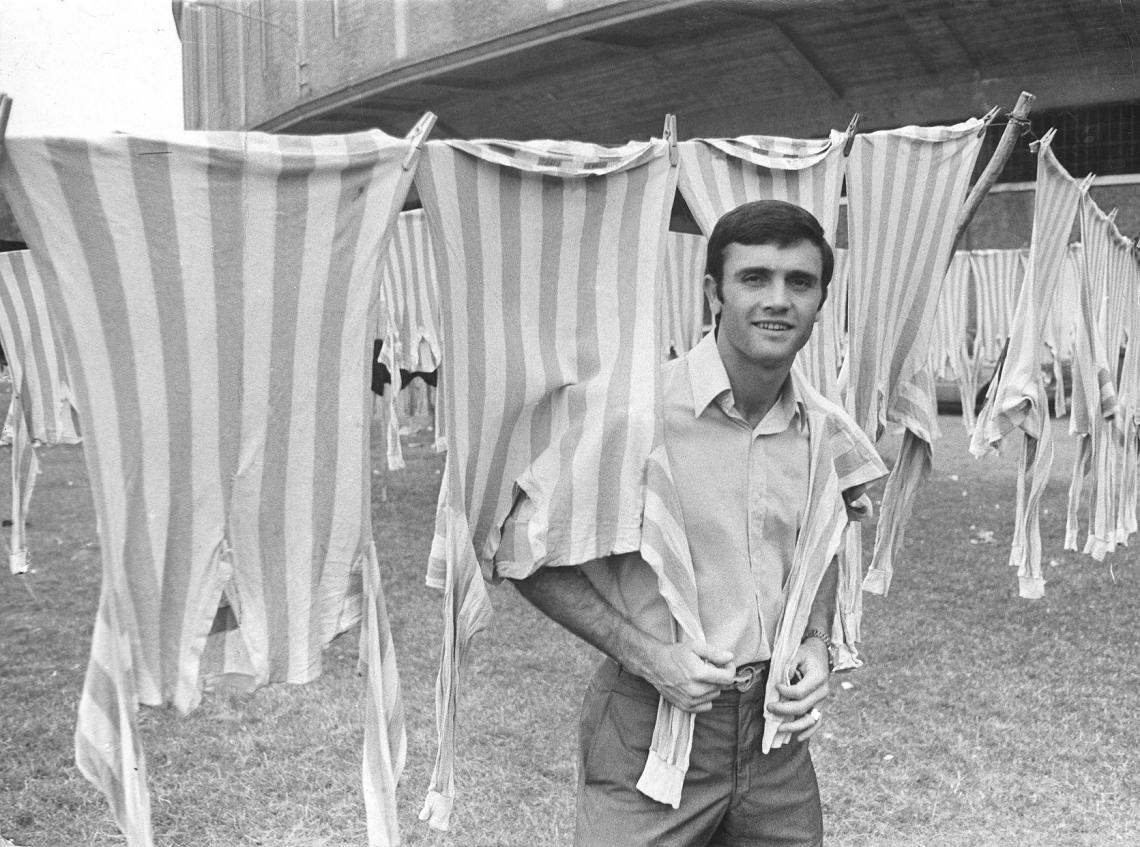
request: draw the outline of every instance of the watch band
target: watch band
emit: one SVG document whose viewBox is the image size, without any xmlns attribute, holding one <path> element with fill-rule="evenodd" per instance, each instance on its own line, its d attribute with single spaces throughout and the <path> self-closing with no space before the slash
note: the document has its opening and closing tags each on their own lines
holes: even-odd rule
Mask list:
<svg viewBox="0 0 1140 847">
<path fill-rule="evenodd" d="M 817 638 L 824 642 L 825 646 L 830 650 L 833 646 L 831 636 L 826 632 L 819 628 L 810 628 L 804 634 L 801 643 L 805 642 L 811 638 Z"/>
<path fill-rule="evenodd" d="M 819 628 L 810 628 L 804 634 L 801 640 L 801 644 L 812 638 L 818 639 L 822 641 L 827 649 L 828 665 L 829 672 L 834 671 L 834 662 L 832 654 L 833 650 L 833 644 L 830 635 L 825 631 Z"/>
</svg>

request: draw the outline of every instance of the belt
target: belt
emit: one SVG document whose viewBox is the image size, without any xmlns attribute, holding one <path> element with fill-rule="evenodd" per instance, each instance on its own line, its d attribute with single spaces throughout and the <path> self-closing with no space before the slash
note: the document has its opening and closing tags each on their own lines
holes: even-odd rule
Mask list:
<svg viewBox="0 0 1140 847">
<path fill-rule="evenodd" d="M 744 692 L 750 689 L 766 675 L 770 664 L 770 660 L 763 660 L 743 664 L 737 667 L 733 681 L 733 685 L 739 692 Z"/>
</svg>

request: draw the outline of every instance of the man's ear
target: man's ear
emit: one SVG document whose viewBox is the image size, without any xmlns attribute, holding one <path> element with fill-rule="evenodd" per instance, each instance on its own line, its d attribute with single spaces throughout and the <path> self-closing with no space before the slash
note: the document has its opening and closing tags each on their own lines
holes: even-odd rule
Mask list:
<svg viewBox="0 0 1140 847">
<path fill-rule="evenodd" d="M 717 282 L 711 275 L 706 274 L 703 281 L 705 296 L 710 308 L 710 313 L 714 320 L 719 313 L 721 308 L 721 301 L 717 293 Z"/>
</svg>

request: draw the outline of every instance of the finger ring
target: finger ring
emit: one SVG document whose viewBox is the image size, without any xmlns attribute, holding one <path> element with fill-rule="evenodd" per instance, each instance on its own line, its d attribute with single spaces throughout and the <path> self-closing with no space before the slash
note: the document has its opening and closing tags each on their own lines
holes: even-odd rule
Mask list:
<svg viewBox="0 0 1140 847">
<path fill-rule="evenodd" d="M 810 713 L 809 713 L 813 723 L 818 723 L 822 716 L 822 714 L 818 708 L 813 708 Z"/>
</svg>

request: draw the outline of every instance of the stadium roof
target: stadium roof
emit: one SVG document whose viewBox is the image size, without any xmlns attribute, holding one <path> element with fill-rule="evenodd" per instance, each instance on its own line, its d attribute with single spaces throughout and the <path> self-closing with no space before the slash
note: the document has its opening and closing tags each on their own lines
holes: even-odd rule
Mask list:
<svg viewBox="0 0 1140 847">
<path fill-rule="evenodd" d="M 676 113 L 681 137 L 734 135 L 759 132 L 807 136 L 845 127 L 854 112 L 862 113 L 861 129 L 946 121 L 985 113 L 992 105 L 1011 107 L 1022 89 L 1037 94 L 1036 109 L 1140 100 L 1140 3 L 1132 0 L 725 0 L 654 2 L 626 0 L 602 4 L 491 38 L 477 32 L 477 43 L 394 67 L 303 103 L 257 125 L 262 129 L 296 132 L 340 132 L 377 125 L 392 133 L 406 131 L 426 108 L 441 116 L 433 137 L 575 138 L 609 144 L 660 133 L 665 113 Z"/>
</svg>

